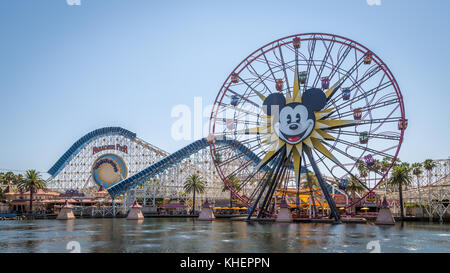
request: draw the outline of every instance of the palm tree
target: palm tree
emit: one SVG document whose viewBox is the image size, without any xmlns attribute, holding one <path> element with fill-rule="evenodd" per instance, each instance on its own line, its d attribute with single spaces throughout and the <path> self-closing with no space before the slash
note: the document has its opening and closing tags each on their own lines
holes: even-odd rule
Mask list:
<svg viewBox="0 0 450 273">
<path fill-rule="evenodd" d="M 374 179 L 376 182 L 377 173 L 379 173 L 382 168 L 382 162 L 377 159 L 375 159 L 375 164 L 369 167 L 369 166 L 366 167 L 368 171 L 369 181 L 369 187 L 370 185 L 370 172 L 373 172 L 374 174 Z"/>
<path fill-rule="evenodd" d="M 430 183 L 431 185 L 431 180 L 432 170 L 436 167 L 436 163 L 431 159 L 428 159 L 424 161 L 423 165 L 425 170 L 427 170 L 428 182 L 428 198 L 430 205 L 431 203 L 431 188 Z M 432 219 L 431 206 L 429 209 L 429 217 L 431 221 Z"/>
<path fill-rule="evenodd" d="M 391 178 L 390 179 L 389 183 L 394 186 L 398 186 L 399 192 L 400 206 L 401 218 L 403 221 L 404 215 L 403 200 L 402 187 L 410 185 L 412 181 L 412 178 L 410 173 L 411 169 L 406 165 L 405 164 L 402 164 L 394 166 Z"/>
<path fill-rule="evenodd" d="M 16 177 L 13 172 L 8 172 L 4 174 L 0 177 L 1 179 L 1 184 L 9 186 L 10 185 L 14 184 Z"/>
<path fill-rule="evenodd" d="M 8 172 L 6 173 L 0 173 L 0 193 L 2 193 L 2 197 L 3 197 L 3 193 L 7 190 L 6 189 L 14 184 L 17 184 L 17 177 L 21 177 L 23 175 L 17 175 L 17 176 L 12 172 Z"/>
<path fill-rule="evenodd" d="M 427 169 L 428 177 L 428 185 L 430 185 L 431 179 L 431 171 L 436 167 L 436 163 L 431 159 L 428 159 L 424 161 L 423 166 L 426 171 Z"/>
<path fill-rule="evenodd" d="M 355 202 L 356 198 L 356 193 L 360 194 L 364 192 L 365 191 L 365 187 L 361 184 L 360 179 L 358 176 L 359 175 L 352 175 L 348 180 L 349 182 L 346 189 L 347 192 L 350 191 L 352 199 L 352 202 Z M 355 209 L 356 204 L 353 206 L 352 207 L 353 213 L 357 212 L 356 211 L 356 207 Z"/>
<path fill-rule="evenodd" d="M 33 211 L 32 209 L 33 191 L 37 190 L 35 189 L 40 189 L 45 188 L 45 184 L 44 180 L 41 179 L 41 175 L 35 170 L 27 170 L 26 172 L 25 179 L 24 179 L 18 184 L 18 188 L 26 191 L 27 189 L 30 193 L 30 213 L 31 215 Z"/>
<path fill-rule="evenodd" d="M 365 161 L 360 160 L 358 163 L 357 168 L 359 172 L 359 179 L 361 180 L 363 177 L 364 179 L 365 184 L 367 184 L 367 178 L 369 173 L 369 169 L 368 168 L 364 162 Z"/>
<path fill-rule="evenodd" d="M 3 180 L 4 174 L 3 172 L 0 172 L 0 199 L 1 201 L 4 197 L 3 192 L 4 194 L 3 186 L 2 188 L 3 184 Z"/>
<path fill-rule="evenodd" d="M 228 178 L 229 184 L 225 184 L 224 182 L 224 188 L 223 186 L 222 192 L 229 190 L 228 185 L 229 185 L 234 189 L 237 191 L 241 190 L 240 189 L 240 185 L 241 183 L 240 179 L 234 176 L 231 176 Z M 230 189 L 230 208 L 232 208 L 232 192 Z"/>
<path fill-rule="evenodd" d="M 16 175 L 14 178 L 14 182 L 12 182 L 16 185 L 21 184 L 24 179 L 23 175 L 21 174 Z"/>
<path fill-rule="evenodd" d="M 420 163 L 413 163 L 412 166 L 412 174 L 416 176 L 418 189 L 419 197 L 419 204 L 421 207 L 421 199 L 420 184 L 420 180 L 419 176 L 423 173 L 422 168 L 422 164 Z"/>
<path fill-rule="evenodd" d="M 319 183 L 317 178 L 314 173 L 310 172 L 308 172 L 305 174 L 305 178 L 301 184 L 302 188 L 307 189 L 309 189 L 312 205 L 313 207 L 312 216 L 315 217 L 317 210 L 317 209 L 315 205 L 315 201 L 314 188 L 315 186 L 319 186 Z"/>
<path fill-rule="evenodd" d="M 193 192 L 193 214 L 195 214 L 196 193 L 203 193 L 205 189 L 206 183 L 206 182 L 200 175 L 196 174 L 191 174 L 191 175 L 187 177 L 184 183 L 184 192 L 189 193 Z"/>
<path fill-rule="evenodd" d="M 391 167 L 391 163 L 392 163 L 391 159 L 385 156 L 381 162 L 381 169 L 382 173 L 386 173 L 389 169 Z M 386 176 L 383 183 L 385 188 L 385 195 L 387 195 L 388 181 L 388 177 Z"/>
<path fill-rule="evenodd" d="M 0 193 L 3 193 L 3 188 L 2 186 L 4 185 L 3 181 L 4 173 L 2 172 L 0 172 Z M 2 196 L 3 198 L 3 195 Z"/>
</svg>

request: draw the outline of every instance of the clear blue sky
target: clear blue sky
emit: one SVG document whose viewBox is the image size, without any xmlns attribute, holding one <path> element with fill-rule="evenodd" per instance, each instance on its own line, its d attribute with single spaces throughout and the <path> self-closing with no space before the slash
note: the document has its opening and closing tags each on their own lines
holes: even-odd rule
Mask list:
<svg viewBox="0 0 450 273">
<path fill-rule="evenodd" d="M 0 117 L 0 169 L 35 169 L 45 171 L 79 138 L 92 130 L 106 126 L 120 126 L 137 133 L 139 137 L 170 152 L 187 145 L 189 141 L 173 141 L 169 130 L 176 119 L 170 116 L 172 106 L 183 104 L 193 107 L 193 96 L 202 96 L 204 104 L 212 103 L 225 78 L 240 61 L 257 48 L 278 38 L 292 34 L 308 32 L 324 32 L 338 34 L 360 42 L 372 50 L 383 59 L 395 75 L 404 96 L 409 125 L 400 155 L 401 160 L 418 161 L 427 158 L 447 158 L 450 154 L 449 143 L 449 106 L 450 18 L 450 0 L 437 1 L 383 0 L 381 6 L 369 6 L 365 0 L 253 1 L 215 1 L 81 0 L 81 6 L 68 6 L 65 0 L 5 0 L 0 2 L 0 92 L 1 96 Z"/>
</svg>

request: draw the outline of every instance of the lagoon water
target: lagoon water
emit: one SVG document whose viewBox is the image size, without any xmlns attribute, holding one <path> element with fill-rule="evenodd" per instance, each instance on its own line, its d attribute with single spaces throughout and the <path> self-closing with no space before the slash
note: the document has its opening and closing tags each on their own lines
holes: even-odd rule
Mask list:
<svg viewBox="0 0 450 273">
<path fill-rule="evenodd" d="M 0 221 L 0 252 L 69 252 L 79 246 L 81 252 L 271 252 L 368 252 L 379 250 L 369 246 L 379 244 L 380 252 L 450 252 L 450 224 L 407 222 L 402 224 L 398 223 L 394 226 L 377 226 L 373 224 L 347 224 L 335 225 L 320 223 L 250 223 L 238 221 L 220 220 L 205 222 L 187 218 L 148 218 L 139 222 L 118 218 L 116 219 L 77 219 L 69 221 L 49 220 L 19 221 Z"/>
</svg>

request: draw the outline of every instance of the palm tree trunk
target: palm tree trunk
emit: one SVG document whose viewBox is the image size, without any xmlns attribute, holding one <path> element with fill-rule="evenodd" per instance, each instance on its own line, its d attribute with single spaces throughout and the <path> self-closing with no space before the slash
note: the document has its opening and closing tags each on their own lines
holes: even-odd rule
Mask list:
<svg viewBox="0 0 450 273">
<path fill-rule="evenodd" d="M 430 186 L 431 178 L 431 170 L 427 170 L 428 174 L 428 201 L 429 217 L 429 221 L 432 222 L 433 218 L 432 208 L 431 191 L 431 184 Z"/>
<path fill-rule="evenodd" d="M 421 197 L 420 184 L 419 175 L 415 176 L 417 177 L 418 190 L 419 196 L 419 207 L 422 208 Z"/>
<path fill-rule="evenodd" d="M 196 192 L 194 187 L 193 194 L 193 215 L 195 215 L 195 211 L 196 199 Z"/>
<path fill-rule="evenodd" d="M 232 208 L 232 192 L 230 189 L 230 208 Z"/>
<path fill-rule="evenodd" d="M 31 216 L 33 213 L 32 200 L 33 202 L 33 189 L 34 188 L 30 187 L 30 200 L 29 207 L 30 211 L 29 212 Z"/>
<path fill-rule="evenodd" d="M 352 203 L 354 203 L 356 199 L 356 191 L 354 190 L 352 190 Z M 356 214 L 356 205 L 355 203 L 352 207 L 352 214 Z"/>
<path fill-rule="evenodd" d="M 400 211 L 401 219 L 403 222 L 404 217 L 404 213 L 403 200 L 402 188 L 402 184 L 400 182 L 399 187 L 399 191 L 400 207 Z"/>
<path fill-rule="evenodd" d="M 385 191 L 385 196 L 387 196 L 387 179 L 382 183 L 384 183 Z"/>
<path fill-rule="evenodd" d="M 308 185 L 310 190 L 310 194 L 312 202 L 313 208 L 313 212 L 312 214 L 314 219 L 316 215 L 316 210 L 314 194 L 314 190 L 311 182 L 311 178 L 307 172 L 306 176 L 307 176 Z"/>
<path fill-rule="evenodd" d="M 313 212 L 312 214 L 314 219 L 316 215 L 316 213 L 317 209 L 316 211 L 315 201 L 314 194 L 314 190 L 311 190 L 310 192 L 313 208 Z"/>
</svg>

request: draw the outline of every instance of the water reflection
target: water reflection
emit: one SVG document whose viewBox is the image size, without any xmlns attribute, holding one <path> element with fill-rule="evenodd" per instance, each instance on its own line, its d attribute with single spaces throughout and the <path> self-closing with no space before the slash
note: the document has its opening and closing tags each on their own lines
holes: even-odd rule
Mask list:
<svg viewBox="0 0 450 273">
<path fill-rule="evenodd" d="M 47 220 L 25 221 L 3 221 L 0 225 L 0 252 L 67 252 L 66 246 L 69 241 L 78 241 L 81 246 L 81 252 L 368 252 L 366 246 L 370 241 L 379 240 L 382 252 L 450 252 L 450 225 L 433 223 L 406 223 L 393 226 L 378 226 L 371 224 L 350 224 L 334 225 L 322 223 L 251 223 L 218 219 L 214 221 L 199 221 L 187 218 L 174 219 L 164 218 L 148 218 L 143 220 L 109 219 L 78 219 L 66 221 Z"/>
</svg>

